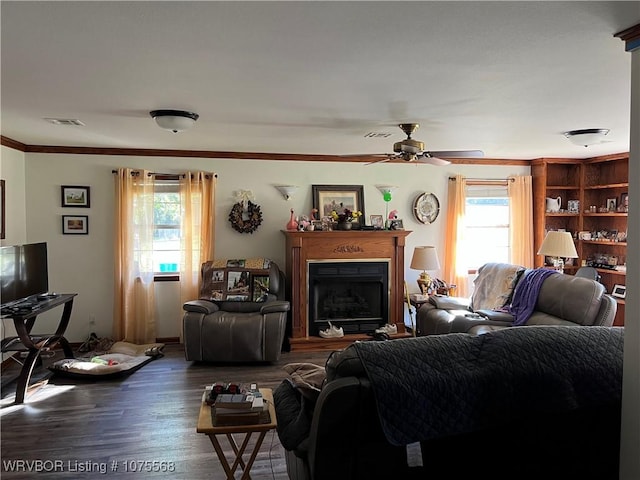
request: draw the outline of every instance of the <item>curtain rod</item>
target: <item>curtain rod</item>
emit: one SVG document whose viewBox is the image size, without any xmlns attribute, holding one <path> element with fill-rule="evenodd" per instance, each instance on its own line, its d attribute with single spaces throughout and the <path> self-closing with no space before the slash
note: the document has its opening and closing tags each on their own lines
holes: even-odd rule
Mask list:
<svg viewBox="0 0 640 480">
<path fill-rule="evenodd" d="M 154 172 L 150 172 L 149 171 L 148 176 L 176 176 L 183 177 L 186 175 L 183 173 L 164 173 Z M 213 175 L 214 178 L 217 178 L 217 174 L 206 174 L 206 176 Z M 114 174 L 118 173 L 118 170 L 112 170 L 112 174 Z M 138 173 L 137 171 L 132 171 L 131 173 L 135 175 L 139 174 Z"/>
<path fill-rule="evenodd" d="M 466 185 L 471 186 L 508 186 L 509 182 L 516 181 L 513 177 L 505 179 L 490 179 L 470 178 L 466 179 Z M 454 181 L 456 177 L 449 177 L 449 181 Z"/>
<path fill-rule="evenodd" d="M 508 178 L 503 179 L 497 178 L 465 178 L 465 180 L 475 182 L 502 182 L 515 181 L 514 177 L 510 177 Z M 449 177 L 449 180 L 454 180 L 457 178 L 455 177 Z"/>
</svg>

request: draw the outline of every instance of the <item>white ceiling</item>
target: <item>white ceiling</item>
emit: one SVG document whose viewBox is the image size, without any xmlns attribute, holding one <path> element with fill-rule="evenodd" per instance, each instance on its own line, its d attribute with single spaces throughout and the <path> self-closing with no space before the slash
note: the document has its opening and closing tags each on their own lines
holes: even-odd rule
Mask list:
<svg viewBox="0 0 640 480">
<path fill-rule="evenodd" d="M 386 153 L 404 136 L 395 124 L 415 121 L 422 125 L 413 137 L 425 142 L 427 150 L 482 149 L 489 158 L 586 157 L 629 151 L 631 55 L 614 34 L 640 22 L 640 2 L 47 2 L 1 2 L 1 135 L 28 145 L 45 145 L 314 154 Z M 157 127 L 147 112 L 161 108 L 193 110 L 201 115 L 194 128 L 174 135 Z M 561 132 L 584 128 L 610 128 L 606 143 L 586 148 L 572 145 Z M 45 122 L 45 117 L 80 119 L 86 126 L 58 126 Z M 369 131 L 393 133 L 389 138 L 364 138 Z"/>
</svg>

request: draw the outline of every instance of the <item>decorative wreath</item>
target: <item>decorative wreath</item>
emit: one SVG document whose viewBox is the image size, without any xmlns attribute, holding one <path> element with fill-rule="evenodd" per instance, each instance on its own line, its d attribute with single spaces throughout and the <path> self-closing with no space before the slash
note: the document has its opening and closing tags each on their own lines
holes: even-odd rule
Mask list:
<svg viewBox="0 0 640 480">
<path fill-rule="evenodd" d="M 242 202 L 234 204 L 229 215 L 229 220 L 233 228 L 240 233 L 253 233 L 259 227 L 262 222 L 262 214 L 260 210 L 260 206 L 249 201 L 248 200 L 246 212 Z"/>
</svg>

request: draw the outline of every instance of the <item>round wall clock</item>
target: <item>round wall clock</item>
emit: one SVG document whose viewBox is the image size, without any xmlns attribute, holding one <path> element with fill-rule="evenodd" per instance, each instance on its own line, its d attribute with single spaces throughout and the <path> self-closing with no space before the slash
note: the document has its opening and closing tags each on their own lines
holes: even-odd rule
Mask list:
<svg viewBox="0 0 640 480">
<path fill-rule="evenodd" d="M 417 220 L 425 224 L 433 223 L 438 216 L 440 207 L 437 197 L 431 193 L 424 193 L 415 198 L 413 212 Z"/>
</svg>

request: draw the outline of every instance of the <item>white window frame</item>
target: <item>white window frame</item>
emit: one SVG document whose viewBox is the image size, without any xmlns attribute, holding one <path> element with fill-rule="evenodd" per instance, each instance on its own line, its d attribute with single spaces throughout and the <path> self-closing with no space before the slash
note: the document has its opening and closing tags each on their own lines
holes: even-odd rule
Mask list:
<svg viewBox="0 0 640 480">
<path fill-rule="evenodd" d="M 470 266 L 469 273 L 474 274 L 480 266 L 488 261 L 500 261 L 509 262 L 511 255 L 509 214 L 510 202 L 508 191 L 506 186 L 492 184 L 488 185 L 478 182 L 466 186 L 465 195 L 465 238 L 468 251 L 465 252 L 466 264 Z M 474 256 L 474 252 L 478 245 L 477 239 L 478 237 L 477 230 L 481 228 L 486 229 L 498 229 L 502 230 L 506 229 L 506 240 L 507 244 L 502 247 L 506 249 L 506 258 L 484 259 L 477 261 L 478 256 Z M 488 221 L 485 223 L 474 221 L 472 227 L 470 224 L 469 203 L 475 199 L 502 199 L 506 201 L 507 206 L 506 219 L 506 223 L 498 223 L 490 220 L 496 217 L 489 214 L 479 217 Z M 505 237 L 502 233 L 498 238 Z M 475 216 L 473 220 L 478 220 Z"/>
</svg>

